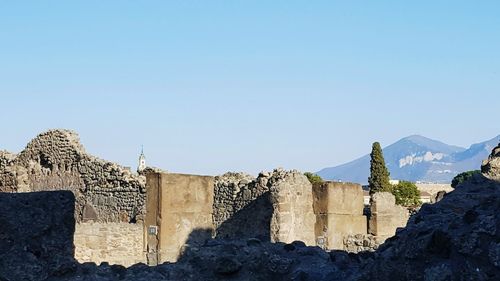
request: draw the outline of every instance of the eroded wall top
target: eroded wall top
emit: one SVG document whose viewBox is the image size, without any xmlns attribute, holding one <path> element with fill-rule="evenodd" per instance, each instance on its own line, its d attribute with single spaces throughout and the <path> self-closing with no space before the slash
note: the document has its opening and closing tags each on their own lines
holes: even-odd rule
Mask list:
<svg viewBox="0 0 500 281">
<path fill-rule="evenodd" d="M 79 140 L 78 134 L 74 131 L 58 129 L 48 131 L 39 135 L 31 141 L 22 152 L 17 155 L 5 152 L 0 152 L 0 192 L 18 192 L 56 190 L 70 190 L 75 194 L 77 203 L 75 213 L 77 221 L 93 220 L 102 222 L 135 221 L 143 215 L 144 207 L 145 179 L 114 163 L 103 160 L 88 154 Z"/>
</svg>

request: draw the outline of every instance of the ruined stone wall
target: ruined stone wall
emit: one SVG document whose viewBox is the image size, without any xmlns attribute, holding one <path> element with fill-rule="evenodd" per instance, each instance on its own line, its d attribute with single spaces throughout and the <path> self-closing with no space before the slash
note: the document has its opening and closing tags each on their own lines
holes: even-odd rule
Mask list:
<svg viewBox="0 0 500 281">
<path fill-rule="evenodd" d="M 386 239 L 395 235 L 397 228 L 405 227 L 409 218 L 409 213 L 407 209 L 396 204 L 394 195 L 388 192 L 379 192 L 372 195 L 371 214 L 369 224 L 369 232 L 381 241 Z"/>
<path fill-rule="evenodd" d="M 35 191 L 68 190 L 75 195 L 74 216 L 78 223 L 74 234 L 75 256 L 81 262 L 107 262 L 127 265 L 146 260 L 143 251 L 143 226 L 141 222 L 145 209 L 145 179 L 116 164 L 99 159 L 86 153 L 75 132 L 67 130 L 52 130 L 41 134 L 31 141 L 23 151 L 17 155 L 6 152 L 0 152 L 0 192 L 28 192 Z"/>
<path fill-rule="evenodd" d="M 75 258 L 79 263 L 92 262 L 99 264 L 102 262 L 107 262 L 110 264 L 116 264 L 126 266 L 130 266 L 134 264 L 146 262 L 146 256 L 144 252 L 143 242 L 144 232 L 142 223 L 133 224 L 116 222 L 114 223 L 77 223 L 74 236 L 75 252 Z"/>
<path fill-rule="evenodd" d="M 52 130 L 41 134 L 31 141 L 23 151 L 16 156 L 4 152 L 0 154 L 0 192 L 21 192 L 55 190 L 70 190 L 76 195 L 75 215 L 78 222 L 89 220 L 104 222 L 134 222 L 141 219 L 144 212 L 145 190 L 145 179 L 116 164 L 99 159 L 86 153 L 75 132 L 67 130 Z M 85 213 L 92 216 L 86 218 Z"/>
<path fill-rule="evenodd" d="M 282 169 L 276 169 L 272 172 L 263 172 L 256 178 L 246 174 L 238 173 L 228 173 L 215 178 L 215 188 L 213 218 L 217 238 L 250 238 L 255 237 L 264 241 L 285 242 L 292 242 L 296 240 L 301 240 L 311 245 L 315 244 L 314 233 L 314 225 L 315 219 L 312 207 L 312 188 L 310 183 L 304 175 L 297 171 L 286 171 Z"/>
<path fill-rule="evenodd" d="M 221 176 L 215 177 L 214 203 L 213 210 L 213 220 L 217 238 L 248 238 L 257 237 L 262 240 L 269 241 L 270 233 L 270 221 L 272 213 L 272 206 L 269 196 L 270 196 L 268 183 L 272 173 L 261 173 L 257 179 L 250 175 L 241 173 L 227 173 Z"/>
<path fill-rule="evenodd" d="M 271 178 L 269 182 L 270 186 L 271 200 L 273 204 L 273 212 L 271 220 L 271 242 L 279 242 L 290 243 L 297 240 L 302 241 L 307 245 L 316 245 L 314 230 L 316 219 L 313 209 L 312 186 L 308 179 L 301 173 L 297 171 L 292 171 L 276 170 Z"/>
<path fill-rule="evenodd" d="M 6 151 L 0 151 L 0 191 L 5 192 L 15 192 L 17 189 L 17 183 L 16 170 L 13 164 L 14 158 L 15 160 L 15 155 Z"/>
</svg>

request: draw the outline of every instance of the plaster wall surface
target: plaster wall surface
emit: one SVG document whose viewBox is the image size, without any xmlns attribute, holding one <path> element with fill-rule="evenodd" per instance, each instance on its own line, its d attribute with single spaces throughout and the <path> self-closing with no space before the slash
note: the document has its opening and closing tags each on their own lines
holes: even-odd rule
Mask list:
<svg viewBox="0 0 500 281">
<path fill-rule="evenodd" d="M 180 257 L 184 245 L 200 242 L 200 235 L 193 237 L 199 232 L 212 234 L 213 229 L 212 216 L 213 210 L 214 184 L 213 177 L 166 173 L 147 174 L 147 196 L 146 233 L 149 253 L 156 251 L 158 255 L 155 263 L 174 262 Z M 159 231 L 155 234 L 150 232 L 151 226 L 157 226 Z M 203 238 L 210 238 L 212 235 L 207 235 Z"/>
</svg>

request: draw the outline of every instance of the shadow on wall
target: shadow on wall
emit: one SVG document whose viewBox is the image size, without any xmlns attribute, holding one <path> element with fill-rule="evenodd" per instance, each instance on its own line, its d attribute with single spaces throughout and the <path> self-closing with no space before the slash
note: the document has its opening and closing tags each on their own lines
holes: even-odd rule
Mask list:
<svg viewBox="0 0 500 281">
<path fill-rule="evenodd" d="M 222 223 L 216 231 L 216 239 L 236 239 L 257 238 L 265 242 L 270 242 L 270 227 L 272 215 L 274 210 L 270 198 L 271 197 L 270 192 L 266 192 L 253 201 L 242 209 L 237 212 L 227 220 Z"/>
<path fill-rule="evenodd" d="M 76 267 L 76 262 L 74 258 L 74 247 L 73 240 L 75 229 L 74 211 L 75 207 L 75 197 L 71 191 L 53 191 L 51 192 L 17 193 L 0 193 L 0 280 L 44 280 L 49 276 L 57 276 L 63 274 L 69 269 Z"/>
<path fill-rule="evenodd" d="M 189 235 L 185 242 L 183 247 L 182 247 L 178 257 L 177 262 L 183 262 L 192 259 L 196 254 L 199 248 L 208 244 L 213 240 L 212 237 L 213 230 L 210 228 L 197 228 L 192 231 Z"/>
</svg>

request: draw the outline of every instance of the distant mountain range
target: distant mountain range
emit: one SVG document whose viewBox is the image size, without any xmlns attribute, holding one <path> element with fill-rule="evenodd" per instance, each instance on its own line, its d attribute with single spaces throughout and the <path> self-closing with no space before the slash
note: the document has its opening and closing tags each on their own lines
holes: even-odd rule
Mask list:
<svg viewBox="0 0 500 281">
<path fill-rule="evenodd" d="M 383 149 L 384 157 L 392 179 L 397 179 L 401 180 L 442 183 L 448 183 L 459 173 L 470 170 L 476 170 L 480 168 L 482 161 L 487 158 L 491 151 L 500 142 L 500 135 L 487 141 L 471 145 L 469 149 L 450 145 L 418 135 L 413 135 L 402 139 L 391 145 Z M 323 169 L 316 173 L 324 179 L 331 180 L 337 180 L 367 184 L 370 166 L 370 157 L 369 154 L 343 165 Z"/>
</svg>

